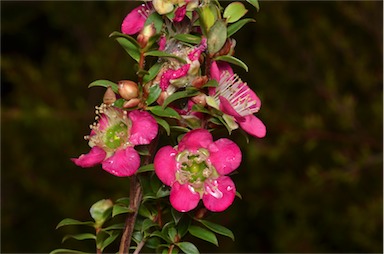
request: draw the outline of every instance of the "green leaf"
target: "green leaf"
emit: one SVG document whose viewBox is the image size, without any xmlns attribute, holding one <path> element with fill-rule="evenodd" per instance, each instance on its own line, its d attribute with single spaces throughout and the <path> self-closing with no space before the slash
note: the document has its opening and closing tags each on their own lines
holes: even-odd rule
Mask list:
<svg viewBox="0 0 384 254">
<path fill-rule="evenodd" d="M 208 46 L 208 50 L 210 54 L 213 54 L 219 51 L 224 45 L 226 41 L 227 37 L 227 28 L 225 22 L 222 20 L 217 20 L 213 26 L 211 28 L 208 33 L 207 42 Z"/>
<path fill-rule="evenodd" d="M 156 77 L 160 70 L 162 66 L 162 63 L 158 63 L 154 64 L 148 71 L 148 74 L 144 75 L 143 80 L 144 85 L 146 83 L 147 83 Z"/>
<path fill-rule="evenodd" d="M 255 7 L 258 12 L 260 8 L 258 0 L 246 0 L 247 2 L 251 4 Z"/>
<path fill-rule="evenodd" d="M 199 251 L 195 245 L 189 242 L 181 242 L 174 244 L 177 245 L 184 253 L 191 254 L 199 254 Z"/>
<path fill-rule="evenodd" d="M 162 91 L 158 84 L 154 85 L 149 88 L 149 95 L 147 99 L 146 100 L 147 105 L 150 105 L 157 100 Z"/>
<path fill-rule="evenodd" d="M 225 55 L 223 56 L 218 56 L 213 60 L 220 61 L 218 60 L 223 61 L 237 65 L 241 67 L 248 72 L 248 67 L 244 62 L 239 59 L 229 55 Z"/>
<path fill-rule="evenodd" d="M 63 238 L 62 242 L 66 241 L 68 239 L 73 238 L 77 240 L 95 240 L 96 238 L 96 236 L 94 234 L 90 233 L 84 233 L 80 234 L 72 235 L 67 235 Z"/>
<path fill-rule="evenodd" d="M 115 31 L 113 32 L 108 36 L 111 38 L 117 39 L 118 38 L 123 38 L 127 40 L 132 43 L 135 47 L 139 48 L 140 47 L 137 41 L 136 40 L 136 39 L 129 35 L 125 34 Z"/>
<path fill-rule="evenodd" d="M 140 58 L 140 48 L 136 46 L 130 41 L 124 38 L 118 37 L 120 38 L 116 38 L 117 41 L 130 56 L 137 62 L 139 62 Z"/>
<path fill-rule="evenodd" d="M 95 81 L 90 84 L 89 84 L 88 88 L 94 87 L 97 86 L 105 87 L 106 88 L 111 87 L 112 90 L 116 93 L 118 93 L 118 85 L 115 83 L 111 81 L 107 80 L 97 80 Z"/>
<path fill-rule="evenodd" d="M 171 208 L 171 214 L 174 221 L 176 225 L 177 225 L 181 218 L 182 218 L 183 214 L 184 213 L 179 212 L 173 208 Z"/>
<path fill-rule="evenodd" d="M 256 20 L 249 18 L 245 18 L 247 19 L 242 19 L 233 24 L 229 26 L 228 25 L 227 32 L 227 37 L 229 37 L 231 36 L 239 30 L 246 24 L 250 22 L 256 22 Z"/>
<path fill-rule="evenodd" d="M 115 231 L 116 232 L 112 232 L 112 233 L 108 238 L 104 240 L 101 246 L 101 251 L 102 251 L 108 246 L 119 236 L 119 232 Z"/>
<path fill-rule="evenodd" d="M 146 26 L 152 23 L 153 23 L 156 30 L 156 32 L 158 35 L 161 31 L 163 25 L 163 21 L 162 16 L 157 13 L 158 12 L 153 12 L 152 14 L 148 16 L 145 22 L 144 26 Z"/>
<path fill-rule="evenodd" d="M 242 195 L 237 191 L 236 192 L 236 196 L 240 198 L 241 199 L 242 199 Z"/>
<path fill-rule="evenodd" d="M 152 164 L 147 164 L 149 165 L 145 165 L 139 168 L 137 172 L 140 173 L 152 171 L 154 171 L 154 165 Z"/>
<path fill-rule="evenodd" d="M 161 117 L 166 117 L 170 118 L 181 119 L 180 115 L 173 109 L 168 107 L 164 109 L 162 106 L 155 106 L 146 108 L 154 114 Z"/>
<path fill-rule="evenodd" d="M 91 217 L 95 220 L 96 224 L 96 226 L 100 226 L 110 217 L 112 208 L 113 206 L 113 202 L 109 199 L 103 199 L 98 201 L 91 206 L 90 211 Z"/>
<path fill-rule="evenodd" d="M 213 25 L 214 24 L 217 17 L 215 17 L 215 14 L 213 10 L 210 6 L 211 5 L 206 5 L 198 9 L 198 12 L 200 20 L 200 24 L 203 31 L 203 33 L 207 33 Z"/>
<path fill-rule="evenodd" d="M 173 37 L 176 39 L 183 42 L 194 44 L 199 44 L 201 41 L 201 37 L 199 36 L 194 35 L 190 34 L 177 34 Z"/>
<path fill-rule="evenodd" d="M 216 87 L 218 86 L 218 82 L 216 80 L 212 79 L 210 80 L 205 84 L 201 87 L 203 88 L 210 87 Z"/>
<path fill-rule="evenodd" d="M 169 243 L 171 243 L 171 242 L 167 235 L 166 236 L 163 232 L 157 231 L 155 231 L 151 233 L 150 237 L 154 237 L 155 236 L 160 238 L 164 240 Z"/>
<path fill-rule="evenodd" d="M 202 239 L 215 245 L 218 246 L 218 241 L 215 234 L 203 228 L 197 226 L 191 225 L 188 230 L 190 234 L 198 238 Z"/>
<path fill-rule="evenodd" d="M 63 253 L 67 254 L 70 253 L 83 254 L 87 254 L 87 252 L 77 251 L 78 250 L 64 249 L 57 249 L 52 251 L 48 254 L 58 254 Z"/>
<path fill-rule="evenodd" d="M 74 225 L 82 225 L 91 226 L 93 227 L 95 223 L 93 222 L 84 222 L 73 219 L 67 218 L 59 222 L 60 223 L 56 226 L 56 230 L 57 229 L 63 226 Z"/>
<path fill-rule="evenodd" d="M 164 52 L 165 51 L 153 50 L 154 51 L 149 51 L 143 54 L 146 56 L 164 57 L 170 58 L 174 58 L 181 62 L 182 63 L 186 64 L 186 60 L 178 56 Z"/>
<path fill-rule="evenodd" d="M 105 228 L 102 229 L 105 231 L 116 230 L 120 230 L 124 229 L 125 223 L 117 223 L 119 224 L 115 224 Z"/>
<path fill-rule="evenodd" d="M 117 204 L 113 206 L 112 213 L 112 217 L 114 217 L 120 214 L 127 213 L 131 213 L 135 211 L 133 211 L 127 207 L 126 206 L 122 206 Z"/>
<path fill-rule="evenodd" d="M 164 197 L 169 196 L 170 192 L 169 188 L 163 185 L 163 186 L 160 187 L 156 193 L 156 198 L 160 198 Z"/>
<path fill-rule="evenodd" d="M 142 226 L 141 231 L 144 232 L 150 228 L 153 227 L 158 226 L 158 224 L 154 222 L 150 219 L 145 219 L 142 224 Z"/>
<path fill-rule="evenodd" d="M 168 97 L 165 100 L 162 106 L 164 108 L 165 108 L 171 103 L 179 99 L 183 98 L 192 97 L 198 94 L 200 92 L 197 90 L 193 89 L 187 89 L 189 90 L 179 91 L 181 92 L 176 92 L 172 94 Z"/>
<path fill-rule="evenodd" d="M 234 2 L 232 3 L 231 3 L 226 7 L 224 11 L 223 16 L 226 20 L 227 23 L 232 23 L 237 21 L 247 13 L 248 11 L 245 7 L 241 2 Z"/>
<path fill-rule="evenodd" d="M 197 220 L 209 229 L 218 234 L 226 236 L 230 238 L 234 241 L 234 235 L 233 235 L 232 231 L 227 228 L 223 226 L 209 221 L 203 220 Z"/>
<path fill-rule="evenodd" d="M 126 101 L 122 98 L 118 99 L 113 103 L 113 106 L 120 108 L 123 108 L 123 106 L 125 102 Z"/>
<path fill-rule="evenodd" d="M 182 132 L 186 133 L 190 131 L 191 130 L 185 127 L 179 126 L 171 126 L 170 128 L 175 131 Z"/>
<path fill-rule="evenodd" d="M 172 227 L 168 228 L 168 235 L 172 242 L 175 242 L 177 234 L 177 231 L 175 227 Z"/>
<path fill-rule="evenodd" d="M 125 197 L 117 199 L 115 203 L 118 204 L 122 204 L 126 206 L 129 206 L 130 201 L 129 197 Z"/>
<path fill-rule="evenodd" d="M 210 111 L 208 110 L 204 107 L 200 105 L 196 104 L 192 106 L 192 111 L 196 112 L 200 112 L 208 114 L 210 114 Z"/>
<path fill-rule="evenodd" d="M 168 136 L 170 135 L 170 127 L 168 123 L 168 122 L 161 118 L 154 116 L 154 117 L 158 124 L 164 128 Z"/>
</svg>

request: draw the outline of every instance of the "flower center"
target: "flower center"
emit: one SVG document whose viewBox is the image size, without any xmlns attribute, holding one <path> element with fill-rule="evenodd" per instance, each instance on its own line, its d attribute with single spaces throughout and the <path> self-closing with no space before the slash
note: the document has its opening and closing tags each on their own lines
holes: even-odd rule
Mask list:
<svg viewBox="0 0 384 254">
<path fill-rule="evenodd" d="M 105 133 L 104 138 L 104 143 L 108 148 L 115 149 L 121 146 L 123 142 L 125 143 L 127 139 L 128 135 L 128 127 L 123 123 L 118 123 L 108 128 Z"/>
</svg>

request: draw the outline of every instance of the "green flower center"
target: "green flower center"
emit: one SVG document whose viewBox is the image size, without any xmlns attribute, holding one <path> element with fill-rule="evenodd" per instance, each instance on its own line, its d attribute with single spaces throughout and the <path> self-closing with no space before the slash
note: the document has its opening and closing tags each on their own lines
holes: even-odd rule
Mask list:
<svg viewBox="0 0 384 254">
<path fill-rule="evenodd" d="M 107 129 L 104 135 L 104 143 L 108 148 L 115 149 L 119 147 L 128 140 L 128 126 L 121 122 L 112 126 Z"/>
</svg>

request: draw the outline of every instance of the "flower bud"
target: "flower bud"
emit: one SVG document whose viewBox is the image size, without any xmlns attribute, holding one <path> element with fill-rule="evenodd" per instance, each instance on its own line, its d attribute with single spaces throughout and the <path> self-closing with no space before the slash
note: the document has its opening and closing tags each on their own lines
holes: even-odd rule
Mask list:
<svg viewBox="0 0 384 254">
<path fill-rule="evenodd" d="M 167 92 L 166 91 L 162 91 L 164 92 L 161 92 L 159 98 L 158 96 L 157 103 L 160 105 L 162 105 L 167 97 L 169 96 Z"/>
<path fill-rule="evenodd" d="M 124 108 L 131 108 L 136 106 L 140 103 L 140 99 L 136 98 L 132 98 L 134 99 L 131 99 L 127 101 L 124 102 L 123 107 Z"/>
<path fill-rule="evenodd" d="M 203 208 L 198 209 L 195 214 L 195 218 L 198 219 L 203 219 L 207 213 L 207 209 L 203 207 Z"/>
<path fill-rule="evenodd" d="M 109 105 L 115 102 L 116 100 L 116 95 L 113 91 L 111 87 L 108 87 L 103 97 L 103 103 L 107 105 Z"/>
<path fill-rule="evenodd" d="M 137 98 L 139 93 L 138 85 L 134 82 L 129 80 L 118 81 L 118 91 L 122 98 L 129 100 L 133 98 Z"/>
<path fill-rule="evenodd" d="M 195 103 L 204 107 L 206 106 L 206 98 L 205 100 L 206 95 L 203 93 L 201 93 L 191 98 L 191 100 Z"/>
<path fill-rule="evenodd" d="M 195 78 L 192 82 L 192 86 L 196 88 L 200 88 L 208 82 L 208 77 L 206 76 L 199 76 Z"/>
<path fill-rule="evenodd" d="M 143 28 L 143 29 L 140 33 L 137 38 L 138 42 L 141 47 L 142 48 L 146 48 L 144 47 L 149 46 L 149 47 L 152 45 L 148 45 L 148 42 L 150 38 L 156 34 L 156 30 L 153 24 L 154 23 L 151 23 Z"/>
<path fill-rule="evenodd" d="M 153 0 L 152 2 L 153 6 L 156 11 L 157 12 L 161 15 L 169 13 L 174 9 L 174 6 L 172 2 L 167 0 Z"/>
</svg>

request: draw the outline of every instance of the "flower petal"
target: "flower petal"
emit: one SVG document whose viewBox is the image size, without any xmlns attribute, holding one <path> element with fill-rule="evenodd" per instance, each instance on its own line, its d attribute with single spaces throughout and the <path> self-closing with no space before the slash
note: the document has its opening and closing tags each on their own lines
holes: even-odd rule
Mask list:
<svg viewBox="0 0 384 254">
<path fill-rule="evenodd" d="M 219 174 L 224 175 L 228 174 L 238 168 L 241 162 L 242 158 L 242 154 L 240 149 L 237 144 L 230 140 L 226 138 L 222 138 L 209 145 L 208 149 L 210 153 L 209 160 L 215 168 Z"/>
<path fill-rule="evenodd" d="M 215 212 L 220 212 L 225 210 L 233 203 L 236 193 L 236 189 L 234 184 L 230 177 L 226 176 L 222 176 L 214 180 L 206 180 L 210 182 L 205 184 L 205 193 L 202 198 L 205 206 L 208 210 Z"/>
<path fill-rule="evenodd" d="M 220 78 L 222 73 L 225 71 L 229 72 L 230 75 L 233 75 L 233 71 L 231 67 L 228 63 L 220 61 L 214 61 L 211 66 L 210 71 L 211 77 L 214 79 L 218 82 L 220 82 Z"/>
<path fill-rule="evenodd" d="M 186 7 L 188 6 L 184 5 L 182 6 L 177 8 L 175 12 L 175 15 L 173 19 L 174 22 L 179 22 L 183 20 L 185 16 L 186 12 Z"/>
<path fill-rule="evenodd" d="M 169 186 L 173 185 L 172 184 L 175 180 L 175 176 L 177 168 L 177 164 L 175 158 L 177 151 L 173 148 L 170 146 L 166 146 L 161 148 L 160 148 L 156 154 L 154 160 L 154 164 L 155 172 L 159 179 L 165 184 Z"/>
<path fill-rule="evenodd" d="M 79 158 L 73 158 L 71 159 L 76 165 L 84 168 L 85 167 L 91 167 L 96 165 L 100 163 L 105 159 L 106 155 L 106 152 L 101 148 L 96 146 L 92 148 L 89 153 L 80 155 Z"/>
<path fill-rule="evenodd" d="M 243 119 L 238 121 L 239 124 L 242 129 L 251 135 L 255 136 L 256 137 L 263 138 L 266 134 L 266 128 L 262 121 L 255 116 L 253 115 L 249 115 L 244 117 L 243 118 Z"/>
<path fill-rule="evenodd" d="M 145 111 L 133 110 L 128 115 L 132 122 L 132 125 L 130 131 L 130 136 L 129 141 L 134 145 L 143 145 L 148 144 L 156 137 L 158 130 L 158 125 L 156 121 L 151 114 Z"/>
<path fill-rule="evenodd" d="M 193 209 L 198 205 L 200 199 L 200 195 L 197 191 L 196 193 L 193 188 L 187 184 L 185 184 L 181 185 L 179 182 L 175 182 L 172 187 L 170 194 L 170 201 L 172 206 L 177 210 L 181 212 L 187 212 Z"/>
<path fill-rule="evenodd" d="M 190 67 L 190 64 L 186 64 L 175 70 L 173 69 L 169 69 L 162 74 L 160 81 L 160 88 L 164 91 L 167 89 L 170 84 L 170 81 L 173 80 L 178 79 L 187 75 Z"/>
<path fill-rule="evenodd" d="M 109 173 L 119 177 L 124 177 L 133 175 L 138 169 L 140 165 L 140 157 L 136 150 L 132 147 L 128 147 L 117 151 L 112 156 L 105 160 L 102 164 L 102 168 Z"/>
<path fill-rule="evenodd" d="M 211 134 L 208 130 L 204 129 L 196 129 L 189 132 L 183 137 L 179 143 L 178 148 L 179 152 L 187 149 L 191 151 L 195 151 L 200 148 L 208 148 L 208 147 L 212 142 L 213 144 L 213 139 Z"/>
<path fill-rule="evenodd" d="M 148 9 L 145 5 L 140 5 L 142 6 L 137 7 L 130 12 L 124 19 L 121 27 L 122 33 L 126 34 L 131 35 L 138 33 L 144 26 L 146 19 L 143 13 L 147 13 Z"/>
<path fill-rule="evenodd" d="M 231 104 L 225 97 L 221 96 L 219 96 L 220 104 L 220 108 L 223 113 L 233 116 L 236 118 L 242 118 L 242 116 L 233 108 Z"/>
</svg>

